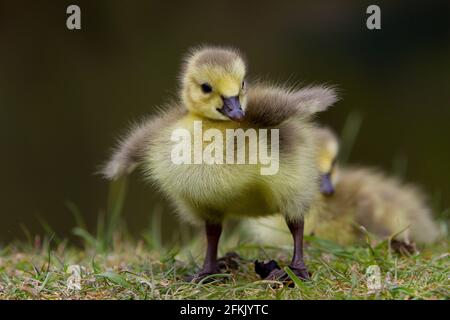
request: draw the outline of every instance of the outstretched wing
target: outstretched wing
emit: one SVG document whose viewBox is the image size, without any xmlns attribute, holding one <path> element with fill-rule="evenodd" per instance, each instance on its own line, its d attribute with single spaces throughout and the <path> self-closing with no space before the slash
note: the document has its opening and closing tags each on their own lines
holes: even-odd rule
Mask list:
<svg viewBox="0 0 450 320">
<path fill-rule="evenodd" d="M 180 107 L 176 106 L 156 116 L 148 118 L 133 126 L 128 131 L 124 138 L 120 139 L 109 161 L 101 168 L 100 173 L 106 178 L 111 180 L 116 179 L 124 175 L 132 172 L 143 160 L 148 151 L 148 150 L 156 136 L 164 127 L 168 126 L 184 115 L 186 111 Z"/>
<path fill-rule="evenodd" d="M 298 89 L 294 89 L 278 86 L 257 83 L 249 88 L 246 112 L 246 120 L 252 123 L 264 126 L 272 126 L 277 125 L 290 118 L 298 116 L 309 116 L 317 112 L 325 111 L 329 107 L 338 100 L 336 92 L 332 87 L 320 86 L 311 86 Z"/>
</svg>

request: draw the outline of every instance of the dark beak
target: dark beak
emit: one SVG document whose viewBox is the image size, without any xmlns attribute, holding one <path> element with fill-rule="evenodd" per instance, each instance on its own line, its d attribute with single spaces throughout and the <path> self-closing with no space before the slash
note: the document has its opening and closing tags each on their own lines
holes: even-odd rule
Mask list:
<svg viewBox="0 0 450 320">
<path fill-rule="evenodd" d="M 329 172 L 328 174 L 323 174 L 321 179 L 320 188 L 321 193 L 326 196 L 330 196 L 334 194 L 334 190 L 335 192 L 331 179 Z"/>
<path fill-rule="evenodd" d="M 230 97 L 228 98 L 222 97 L 223 103 L 223 107 L 217 110 L 229 118 L 234 121 L 238 121 L 238 122 L 242 121 L 245 115 L 244 111 L 242 110 L 238 96 L 233 96 L 235 97 Z"/>
</svg>

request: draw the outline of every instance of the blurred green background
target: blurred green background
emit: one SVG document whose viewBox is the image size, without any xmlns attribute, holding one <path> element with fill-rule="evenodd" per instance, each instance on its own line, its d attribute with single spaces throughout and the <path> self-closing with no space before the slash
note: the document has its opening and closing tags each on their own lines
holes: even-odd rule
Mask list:
<svg viewBox="0 0 450 320">
<path fill-rule="evenodd" d="M 0 171 L 0 242 L 24 237 L 23 228 L 34 234 L 43 232 L 42 221 L 46 221 L 61 236 L 69 236 L 75 222 L 65 203 L 69 200 L 76 204 L 91 228 L 95 227 L 98 213 L 106 209 L 108 183 L 94 173 L 100 164 L 106 160 L 117 137 L 130 122 L 154 111 L 154 106 L 160 105 L 176 94 L 178 72 L 181 58 L 190 47 L 203 43 L 236 46 L 246 54 L 252 76 L 266 76 L 276 80 L 337 84 L 343 99 L 330 111 L 320 115 L 319 121 L 329 125 L 340 133 L 350 113 L 362 116 L 363 122 L 349 158 L 350 162 L 382 167 L 422 186 L 442 211 L 450 204 L 450 145 L 449 141 L 450 99 L 450 1 L 376 1 L 382 12 L 382 30 L 371 31 L 366 28 L 366 7 L 373 2 L 356 1 L 301 1 L 280 3 L 273 1 L 204 1 L 165 2 L 147 1 L 8 1 L 0 0 Z M 129 183 L 124 210 L 127 225 L 132 234 L 138 234 L 148 226 L 153 213 L 162 211 L 164 233 L 170 233 L 175 219 L 159 194 L 134 173 Z M 82 13 L 82 31 L 66 30 L 66 7 L 71 4 L 80 5 Z"/>
</svg>

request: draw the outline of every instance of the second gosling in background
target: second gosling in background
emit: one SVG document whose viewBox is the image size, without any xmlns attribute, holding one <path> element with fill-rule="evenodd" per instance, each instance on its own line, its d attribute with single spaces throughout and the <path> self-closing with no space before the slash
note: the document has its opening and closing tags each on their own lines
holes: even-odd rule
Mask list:
<svg viewBox="0 0 450 320">
<path fill-rule="evenodd" d="M 382 239 L 390 237 L 407 243 L 414 242 L 420 244 L 434 243 L 439 237 L 440 233 L 437 223 L 433 220 L 432 213 L 427 204 L 425 195 L 415 186 L 411 184 L 405 184 L 395 177 L 389 176 L 373 168 L 349 166 L 341 166 L 336 163 L 339 147 L 338 139 L 332 131 L 326 128 L 318 128 L 314 130 L 318 140 L 319 151 L 317 161 L 321 174 L 321 191 L 317 196 L 311 211 L 305 222 L 305 233 L 314 235 L 344 245 L 356 243 L 365 237 L 358 226 L 362 226 L 371 233 Z M 289 244 L 289 233 L 284 221 L 277 216 L 258 219 L 254 221 L 248 221 L 243 228 L 244 232 L 249 233 L 258 243 L 280 245 Z"/>
</svg>

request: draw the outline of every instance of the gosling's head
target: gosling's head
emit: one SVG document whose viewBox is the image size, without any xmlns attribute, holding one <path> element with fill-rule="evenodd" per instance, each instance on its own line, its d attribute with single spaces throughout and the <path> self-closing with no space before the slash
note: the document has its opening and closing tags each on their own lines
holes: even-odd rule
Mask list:
<svg viewBox="0 0 450 320">
<path fill-rule="evenodd" d="M 336 167 L 336 161 L 339 149 L 339 143 L 337 138 L 335 134 L 330 130 L 326 128 L 317 128 L 316 131 L 316 136 L 318 140 L 318 167 L 321 174 L 321 179 L 320 190 L 323 195 L 327 196 L 331 196 L 335 191 L 334 186 L 336 182 L 337 178 Z"/>
<path fill-rule="evenodd" d="M 242 121 L 245 115 L 246 99 L 246 86 L 245 82 L 246 66 L 242 58 L 236 50 L 223 48 L 209 47 L 193 50 L 187 57 L 181 76 L 181 97 L 183 102 L 189 111 L 203 117 L 216 120 L 223 120 Z"/>
</svg>

